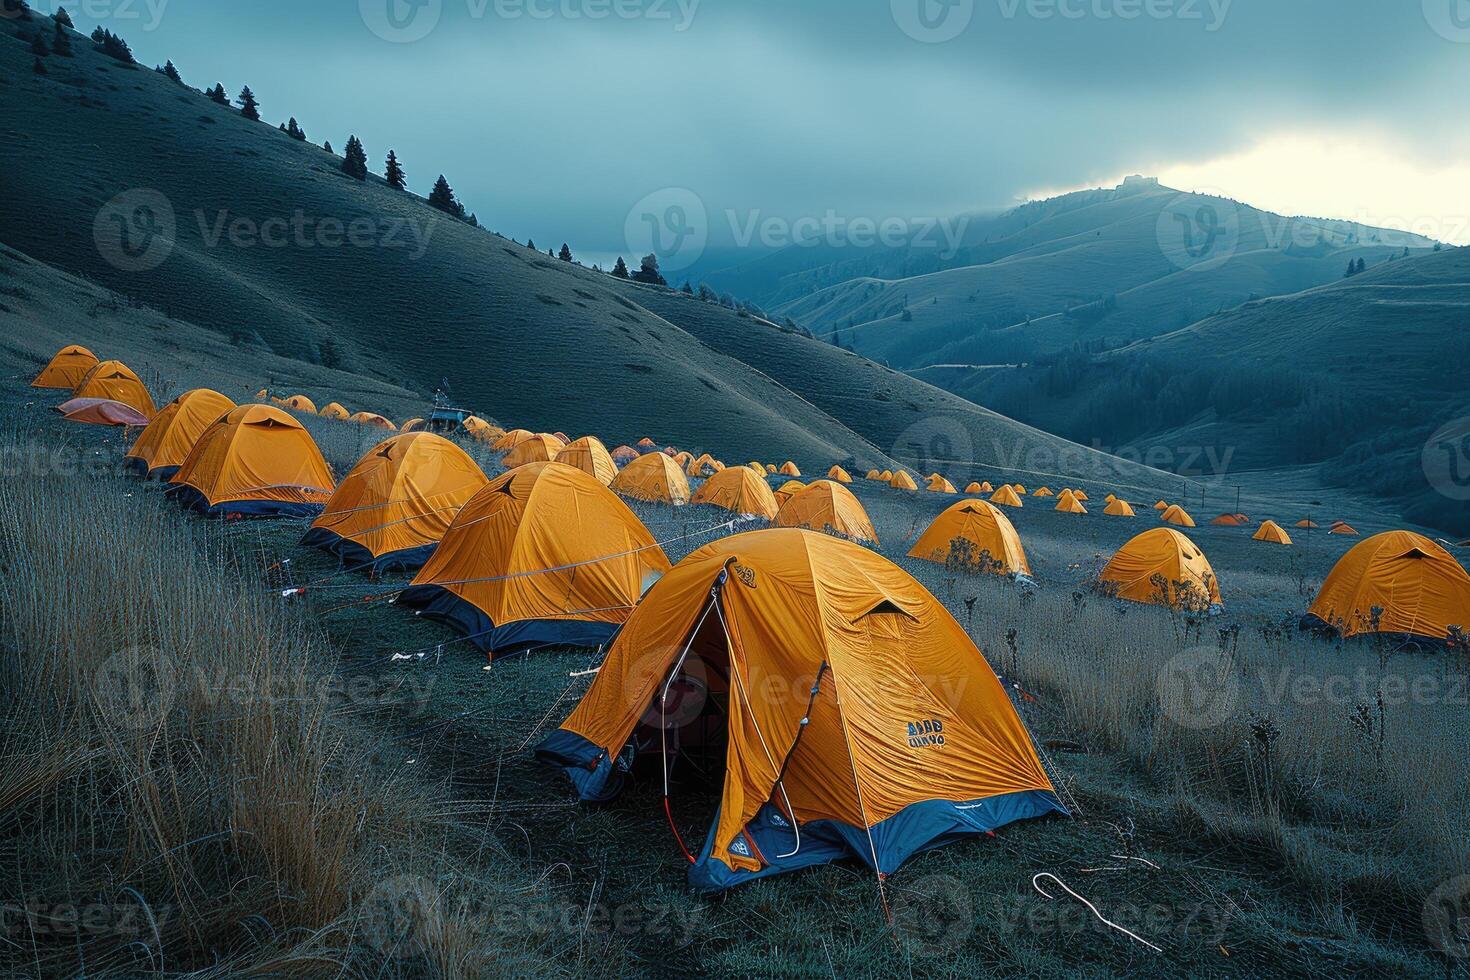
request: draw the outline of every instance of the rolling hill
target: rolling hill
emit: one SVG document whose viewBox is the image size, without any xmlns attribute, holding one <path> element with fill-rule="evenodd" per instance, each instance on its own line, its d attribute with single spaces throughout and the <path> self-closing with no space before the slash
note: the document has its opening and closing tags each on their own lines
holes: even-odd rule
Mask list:
<svg viewBox="0 0 1470 980">
<path fill-rule="evenodd" d="M 0 22 L 0 166 L 7 175 L 7 193 L 0 198 L 0 239 L 23 261 L 39 263 L 158 311 L 157 323 L 194 325 L 226 340 L 244 363 L 293 361 L 422 395 L 445 382 L 457 400 L 510 424 L 595 432 L 624 442 L 644 435 L 737 460 L 783 456 L 813 467 L 840 460 L 860 466 L 906 463 L 955 471 L 1004 464 L 1044 471 L 1075 463 L 1094 475 L 1152 487 L 1165 477 L 1153 470 L 1084 450 L 832 347 L 714 305 L 630 283 L 547 256 L 434 209 L 372 176 L 361 182 L 342 173 L 341 158 L 218 104 L 156 72 L 113 60 L 76 35 L 74 58 L 50 57 L 46 76 L 33 75 L 24 20 Z M 23 357 L 34 363 L 50 342 L 17 312 Z"/>
</svg>

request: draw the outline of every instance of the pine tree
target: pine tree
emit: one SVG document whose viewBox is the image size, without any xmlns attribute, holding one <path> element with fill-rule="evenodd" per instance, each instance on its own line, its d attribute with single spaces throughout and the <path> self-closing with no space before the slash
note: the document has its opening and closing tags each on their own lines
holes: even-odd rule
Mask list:
<svg viewBox="0 0 1470 980">
<path fill-rule="evenodd" d="M 73 51 L 70 37 L 67 28 L 58 17 L 55 23 L 55 28 L 52 41 L 52 49 L 56 55 L 64 57 L 73 57 Z"/>
<path fill-rule="evenodd" d="M 260 121 L 259 104 L 254 94 L 247 84 L 242 90 L 238 98 L 242 116 L 253 121 Z"/>
<path fill-rule="evenodd" d="M 662 286 L 666 286 L 667 282 L 660 272 L 656 255 L 651 253 L 642 258 L 639 271 L 633 275 L 633 279 L 639 282 Z"/>
<path fill-rule="evenodd" d="M 229 98 L 222 83 L 217 83 L 215 87 L 206 91 L 206 95 L 209 99 L 222 106 L 229 106 L 230 102 Z"/>
<path fill-rule="evenodd" d="M 547 253 L 548 257 L 556 258 L 556 254 L 554 250 L 549 247 Z"/>
<path fill-rule="evenodd" d="M 362 142 L 354 135 L 350 135 L 346 146 L 342 168 L 343 172 L 360 181 L 367 179 L 367 157 Z"/>
<path fill-rule="evenodd" d="M 562 261 L 569 262 L 573 262 L 573 255 L 567 243 L 563 243 L 558 256 Z"/>
<path fill-rule="evenodd" d="M 334 151 L 330 142 L 331 141 L 325 141 L 323 145 L 323 150 L 329 154 L 334 154 Z"/>
<path fill-rule="evenodd" d="M 74 29 L 74 24 L 70 16 L 64 7 L 58 7 L 54 16 L 56 23 L 61 26 Z"/>
<path fill-rule="evenodd" d="M 165 64 L 161 70 L 164 75 L 172 81 L 179 84 L 183 83 L 182 78 L 171 60 L 166 60 Z"/>
<path fill-rule="evenodd" d="M 386 158 L 385 178 L 390 187 L 402 191 L 406 189 L 406 175 L 398 160 L 394 151 L 390 149 Z"/>
<path fill-rule="evenodd" d="M 299 125 L 294 117 L 291 117 L 284 129 L 289 136 L 299 141 L 305 142 L 307 138 L 305 131 Z"/>
<path fill-rule="evenodd" d="M 627 266 L 623 258 L 619 256 L 611 273 L 613 277 L 626 280 L 630 278 Z"/>
<path fill-rule="evenodd" d="M 458 202 L 445 176 L 441 174 L 435 183 L 428 198 L 428 203 L 437 209 L 456 217 L 463 218 L 465 214 L 463 205 Z"/>
<path fill-rule="evenodd" d="M 31 37 L 31 52 L 39 59 L 47 57 L 51 53 L 49 48 L 42 33 L 38 31 Z"/>
<path fill-rule="evenodd" d="M 127 64 L 136 64 L 135 59 L 127 43 L 119 36 L 114 34 L 110 31 L 100 27 L 95 29 L 91 37 L 98 50 L 114 59 Z"/>
<path fill-rule="evenodd" d="M 694 295 L 694 290 L 692 284 L 686 279 L 681 288 L 681 292 L 690 296 Z"/>
<path fill-rule="evenodd" d="M 527 246 L 526 246 L 529 250 L 536 251 L 540 251 L 535 244 L 533 239 L 528 238 Z"/>
</svg>

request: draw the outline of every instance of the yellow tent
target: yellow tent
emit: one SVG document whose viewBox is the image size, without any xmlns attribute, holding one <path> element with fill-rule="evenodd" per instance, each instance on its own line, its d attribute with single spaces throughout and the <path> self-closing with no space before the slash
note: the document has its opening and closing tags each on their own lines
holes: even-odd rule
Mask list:
<svg viewBox="0 0 1470 980">
<path fill-rule="evenodd" d="M 1128 501 L 1110 495 L 1109 502 L 1104 511 L 1104 515 L 1113 516 L 1134 517 L 1136 513 Z"/>
<path fill-rule="evenodd" d="M 321 417 L 339 420 L 347 420 L 351 418 L 351 413 L 343 406 L 338 402 L 333 401 L 321 408 L 319 413 Z"/>
<path fill-rule="evenodd" d="M 504 430 L 480 417 L 472 415 L 464 419 L 460 424 L 463 431 L 472 438 L 484 442 L 488 442 L 498 451 L 507 451 L 499 449 L 498 443 L 508 435 Z M 514 448 L 516 443 L 514 439 L 508 448 Z M 528 436 L 532 435 L 524 430 L 518 430 Z"/>
<path fill-rule="evenodd" d="M 937 479 L 931 478 L 926 488 L 927 491 L 952 495 L 958 492 L 951 482 L 942 476 L 938 476 Z"/>
<path fill-rule="evenodd" d="M 1286 545 L 1291 545 L 1292 541 L 1287 532 L 1273 521 L 1265 520 L 1253 536 L 1253 540 Z"/>
<path fill-rule="evenodd" d="M 981 483 L 972 481 L 965 488 L 964 493 L 972 495 L 977 495 L 987 492 L 983 487 Z"/>
<path fill-rule="evenodd" d="M 1106 503 L 1111 503 L 1118 498 L 1114 494 L 1110 493 L 1106 495 L 1105 500 Z"/>
<path fill-rule="evenodd" d="M 420 417 L 416 417 L 405 420 L 399 428 L 401 432 L 407 433 L 424 430 L 425 426 L 424 420 Z"/>
<path fill-rule="evenodd" d="M 1177 526 L 1192 528 L 1196 526 L 1191 516 L 1181 507 L 1177 505 L 1172 505 L 1162 512 L 1160 518 L 1165 522 Z"/>
<path fill-rule="evenodd" d="M 434 433 L 420 432 L 393 436 L 367 452 L 344 478 L 301 542 L 303 546 L 320 548 L 340 557 L 348 566 L 380 572 L 398 568 L 417 568 L 426 562 L 462 506 L 489 482 L 478 466 L 460 447 Z"/>
<path fill-rule="evenodd" d="M 1200 610 L 1221 605 L 1222 601 L 1217 579 L 1208 560 L 1191 540 L 1173 528 L 1156 528 L 1138 535 L 1120 548 L 1100 574 L 1100 584 L 1112 594 L 1130 601 Z"/>
<path fill-rule="evenodd" d="M 317 409 L 313 401 L 306 396 L 298 394 L 284 399 L 279 402 L 282 406 L 290 409 L 296 411 L 313 414 L 317 414 Z"/>
<path fill-rule="evenodd" d="M 605 485 L 610 485 L 616 477 L 618 471 L 611 455 L 600 440 L 593 436 L 586 436 L 569 444 L 556 455 L 555 461 L 575 466 L 591 475 Z"/>
<path fill-rule="evenodd" d="M 1064 490 L 1059 497 L 1055 510 L 1059 512 L 1084 515 L 1088 513 L 1084 506 L 1074 495 L 1071 490 Z"/>
<path fill-rule="evenodd" d="M 549 645 L 594 646 L 604 643 L 625 621 L 647 587 L 670 568 L 663 551 L 627 505 L 588 473 L 562 463 L 540 462 L 521 467 L 495 478 L 463 506 L 432 556 L 397 602 L 459 629 L 468 640 L 492 657 Z"/>
<path fill-rule="evenodd" d="M 231 399 L 210 389 L 194 389 L 176 398 L 157 413 L 125 456 L 124 462 L 126 466 L 146 476 L 166 480 L 175 474 L 209 425 L 237 406 Z"/>
<path fill-rule="evenodd" d="M 611 451 L 610 455 L 616 465 L 623 466 L 641 457 L 642 454 L 634 448 L 625 444 L 618 447 Z M 661 453 L 657 455 L 665 455 Z"/>
<path fill-rule="evenodd" d="M 878 544 L 878 535 L 864 507 L 846 486 L 831 480 L 819 480 L 806 487 L 784 502 L 776 519 L 777 525 L 783 527 L 799 527 L 836 534 L 861 543 Z"/>
<path fill-rule="evenodd" d="M 1167 510 L 1171 506 L 1165 501 L 1161 499 L 1152 506 L 1154 510 L 1162 512 Z"/>
<path fill-rule="evenodd" d="M 1043 486 L 1033 492 L 1032 496 L 1040 498 L 1051 497 L 1055 495 L 1048 487 Z"/>
<path fill-rule="evenodd" d="M 774 496 L 779 507 L 783 506 L 789 499 L 807 488 L 807 485 L 797 480 L 789 480 L 774 491 Z"/>
<path fill-rule="evenodd" d="M 909 557 L 929 561 L 977 568 L 1001 574 L 1032 574 L 1020 537 L 1009 519 L 994 505 L 985 501 L 965 500 L 953 505 L 939 515 L 908 552 Z"/>
<path fill-rule="evenodd" d="M 774 520 L 780 510 L 769 484 L 745 467 L 735 467 L 718 472 L 708 479 L 693 496 L 691 503 L 718 507 L 738 514 Z"/>
<path fill-rule="evenodd" d="M 870 481 L 877 481 L 881 480 L 881 472 L 876 469 L 870 469 L 867 473 L 865 478 Z"/>
<path fill-rule="evenodd" d="M 850 474 L 844 468 L 839 465 L 834 465 L 828 470 L 827 478 L 843 484 L 851 484 L 853 480 Z"/>
<path fill-rule="evenodd" d="M 1018 508 L 1024 506 L 1020 495 L 1012 486 L 1003 485 L 990 496 L 990 502 L 1000 505 Z"/>
<path fill-rule="evenodd" d="M 384 429 L 390 431 L 396 431 L 396 426 L 393 422 L 382 415 L 365 411 L 360 411 L 350 417 L 350 421 L 356 424 Z"/>
<path fill-rule="evenodd" d="M 667 504 L 681 506 L 690 502 L 691 493 L 687 478 L 674 460 L 663 453 L 650 453 L 638 457 L 621 470 L 611 484 L 612 489 L 623 496 L 646 502 Z"/>
<path fill-rule="evenodd" d="M 535 434 L 525 429 L 516 428 L 508 431 L 492 443 L 492 448 L 498 452 L 509 452 L 524 442 L 535 438 Z M 466 420 L 465 427 L 469 429 L 469 420 Z"/>
<path fill-rule="evenodd" d="M 890 484 L 894 476 L 893 471 L 884 469 L 879 476 L 879 481 Z"/>
<path fill-rule="evenodd" d="M 138 375 L 121 362 L 113 360 L 101 362 L 93 366 L 83 377 L 73 392 L 75 398 L 98 398 L 120 402 L 133 408 L 150 420 L 156 410 L 152 397 Z"/>
<path fill-rule="evenodd" d="M 1018 496 L 1023 496 L 1027 495 L 1027 491 L 1025 485 L 1019 484 L 1013 484 L 1012 487 L 1014 489 Z"/>
<path fill-rule="evenodd" d="M 275 407 L 254 404 L 236 407 L 214 421 L 203 432 L 169 484 L 185 505 L 210 516 L 315 516 L 335 490 L 331 471 L 309 433 L 294 417 Z"/>
<path fill-rule="evenodd" d="M 33 380 L 31 384 L 32 388 L 75 390 L 89 371 L 99 363 L 97 358 L 88 348 L 77 345 L 68 345 L 57 352 Z"/>
<path fill-rule="evenodd" d="M 1079 501 L 1085 503 L 1089 501 L 1088 495 L 1080 489 L 1073 489 L 1073 496 Z"/>
<path fill-rule="evenodd" d="M 531 463 L 552 461 L 565 446 L 554 435 L 542 433 L 533 435 L 528 439 L 520 441 L 502 460 L 502 464 L 507 470 Z"/>
<path fill-rule="evenodd" d="M 766 470 L 768 475 L 774 475 L 778 473 L 777 467 L 773 464 L 766 464 Z"/>
<path fill-rule="evenodd" d="M 1409 531 L 1390 531 L 1364 539 L 1345 554 L 1329 574 L 1308 614 L 1307 624 L 1334 628 L 1347 637 L 1368 633 L 1403 635 L 1440 641 L 1447 640 L 1451 625 L 1470 629 L 1470 576 L 1448 551 L 1426 537 Z"/>
<path fill-rule="evenodd" d="M 570 717 L 537 748 L 538 757 L 563 767 L 584 800 L 607 801 L 634 775 L 613 761 L 629 757 L 628 746 L 671 747 L 718 726 L 725 731 L 723 788 L 703 847 L 695 843 L 688 881 L 702 891 L 718 891 L 755 878 L 853 856 L 887 876 L 920 851 L 1022 819 L 1064 812 L 1004 687 L 962 627 L 919 583 L 880 555 L 844 539 L 797 529 L 774 529 L 727 537 L 698 550 L 655 585 L 613 644 L 590 688 Z M 671 692 L 698 693 L 696 706 L 682 713 Z"/>
<path fill-rule="evenodd" d="M 911 475 L 905 471 L 901 470 L 893 474 L 889 482 L 891 487 L 902 490 L 909 491 L 913 491 L 917 490 L 917 486 Z"/>
<path fill-rule="evenodd" d="M 802 475 L 800 470 L 794 462 L 788 460 L 782 464 L 779 470 L 780 475 L 791 477 L 799 477 Z"/>
<path fill-rule="evenodd" d="M 1330 529 L 1329 534 L 1333 535 L 1348 536 L 1357 536 L 1360 534 L 1346 522 L 1336 524 Z"/>
</svg>

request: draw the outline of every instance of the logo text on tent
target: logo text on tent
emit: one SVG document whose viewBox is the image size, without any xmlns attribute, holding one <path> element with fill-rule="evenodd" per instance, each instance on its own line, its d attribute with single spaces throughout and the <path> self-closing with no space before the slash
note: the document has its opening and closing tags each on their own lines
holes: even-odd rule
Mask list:
<svg viewBox="0 0 1470 980">
<path fill-rule="evenodd" d="M 754 568 L 738 564 L 734 568 L 735 573 L 739 580 L 748 588 L 756 588 L 756 572 Z"/>
<path fill-rule="evenodd" d="M 907 726 L 908 745 L 912 748 L 919 748 L 944 745 L 943 723 L 938 718 L 909 722 Z"/>
</svg>

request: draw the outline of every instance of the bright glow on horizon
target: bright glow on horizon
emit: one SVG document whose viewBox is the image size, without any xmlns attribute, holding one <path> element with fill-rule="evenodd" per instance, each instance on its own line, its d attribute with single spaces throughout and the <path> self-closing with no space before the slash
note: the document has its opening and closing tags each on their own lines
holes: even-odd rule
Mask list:
<svg viewBox="0 0 1470 980">
<path fill-rule="evenodd" d="M 1157 177 L 1166 187 L 1223 195 L 1257 208 L 1285 215 L 1339 219 L 1419 234 L 1449 244 L 1470 246 L 1470 163 L 1460 161 L 1436 167 L 1396 154 L 1382 145 L 1361 139 L 1284 135 L 1269 138 L 1244 151 L 1203 162 L 1180 163 L 1158 162 L 1135 171 Z M 1033 199 L 1054 195 L 1054 190 L 1034 193 Z"/>
</svg>

